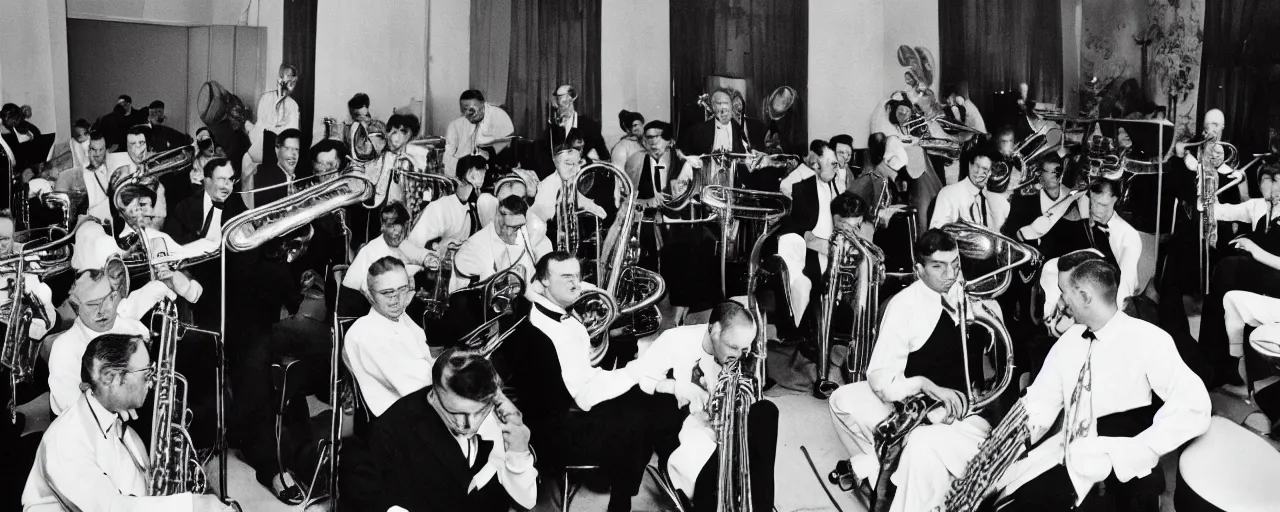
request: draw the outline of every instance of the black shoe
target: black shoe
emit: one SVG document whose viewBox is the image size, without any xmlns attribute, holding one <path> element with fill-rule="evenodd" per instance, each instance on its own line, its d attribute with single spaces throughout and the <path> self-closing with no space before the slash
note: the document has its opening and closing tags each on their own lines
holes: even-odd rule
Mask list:
<svg viewBox="0 0 1280 512">
<path fill-rule="evenodd" d="M 269 476 L 263 477 L 260 473 L 256 478 L 276 499 L 285 504 L 291 506 L 296 506 L 302 503 L 306 495 L 301 488 L 296 482 L 289 486 L 279 490 L 276 489 L 275 482 L 278 481 L 283 487 L 284 483 L 282 475 Z"/>
</svg>

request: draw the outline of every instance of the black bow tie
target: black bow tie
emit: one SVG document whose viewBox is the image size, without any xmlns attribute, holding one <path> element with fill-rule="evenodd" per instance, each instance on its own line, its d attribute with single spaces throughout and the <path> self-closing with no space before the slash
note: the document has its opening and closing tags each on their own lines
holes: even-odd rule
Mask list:
<svg viewBox="0 0 1280 512">
<path fill-rule="evenodd" d="M 554 311 L 540 304 L 535 302 L 534 305 L 540 312 L 549 318 L 557 322 L 561 322 L 569 316 L 568 314 Z"/>
</svg>

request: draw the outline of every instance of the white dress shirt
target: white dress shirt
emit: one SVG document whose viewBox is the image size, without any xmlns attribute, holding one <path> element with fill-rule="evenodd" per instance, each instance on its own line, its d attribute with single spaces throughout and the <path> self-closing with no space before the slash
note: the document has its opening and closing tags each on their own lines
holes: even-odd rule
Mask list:
<svg viewBox="0 0 1280 512">
<path fill-rule="evenodd" d="M 1214 215 L 1217 221 L 1222 222 L 1244 222 L 1250 224 L 1250 229 L 1262 218 L 1268 214 L 1269 206 L 1265 199 L 1257 198 L 1253 198 L 1237 204 L 1217 204 L 1214 209 Z M 1277 216 L 1273 215 L 1270 220 L 1274 221 Z"/>
<path fill-rule="evenodd" d="M 105 220 L 111 218 L 110 203 L 107 192 L 110 186 L 111 172 L 105 163 L 95 169 L 87 168 L 88 164 L 67 169 L 61 174 L 56 182 L 55 190 L 66 192 L 78 192 L 86 194 L 87 208 L 87 213 L 96 218 Z"/>
<path fill-rule="evenodd" d="M 552 250 L 550 241 L 546 236 L 546 225 L 534 216 L 528 216 L 526 225 L 518 231 L 513 244 L 508 244 L 499 237 L 493 224 L 487 226 L 466 240 L 455 255 L 454 266 L 455 274 L 451 287 L 451 291 L 467 286 L 474 281 L 483 281 L 498 272 L 518 265 L 517 271 L 527 283 L 531 280 L 536 261 Z"/>
<path fill-rule="evenodd" d="M 532 217 L 536 217 L 543 221 L 547 221 L 555 217 L 557 213 L 557 205 L 560 198 L 559 194 L 564 186 L 565 182 L 558 173 L 553 173 L 540 181 L 534 202 L 529 211 Z M 579 209 L 589 211 L 597 210 L 597 213 L 603 213 L 602 209 L 591 199 L 578 192 L 577 204 Z M 570 181 L 576 183 L 576 177 Z"/>
<path fill-rule="evenodd" d="M 472 467 L 478 454 L 479 439 L 494 443 L 487 462 L 473 477 L 468 488 L 468 492 L 482 488 L 496 476 L 513 501 L 526 509 L 533 508 L 537 500 L 537 479 L 538 473 L 534 465 L 534 457 L 530 451 L 508 453 L 496 413 L 491 413 L 482 422 L 475 436 L 471 438 L 455 437 L 463 454 L 468 456 L 468 467 Z"/>
<path fill-rule="evenodd" d="M 193 494 L 183 493 L 167 496 L 147 496 L 150 461 L 146 447 L 137 433 L 122 422 L 120 416 L 107 410 L 89 390 L 80 394 L 65 413 L 54 420 L 42 438 L 22 496 L 22 503 L 29 511 L 48 508 L 60 510 L 155 512 L 188 511 L 193 510 Z"/>
<path fill-rule="evenodd" d="M 713 151 L 719 150 L 728 151 L 732 151 L 733 147 L 732 134 L 732 123 L 722 124 L 717 120 L 713 120 L 713 124 L 715 128 Z"/>
<path fill-rule="evenodd" d="M 357 290 L 368 296 L 368 272 L 371 265 L 378 260 L 387 256 L 392 256 L 398 259 L 405 265 L 407 273 L 411 280 L 422 268 L 428 252 L 424 249 L 402 242 L 399 247 L 393 248 L 388 246 L 383 236 L 378 236 L 367 243 L 361 248 L 350 265 L 342 282 L 343 286 Z"/>
<path fill-rule="evenodd" d="M 928 341 L 943 312 L 941 301 L 942 295 L 932 290 L 922 280 L 917 280 L 892 298 L 885 309 L 878 334 L 866 372 L 869 385 L 884 402 L 897 402 L 921 392 L 921 379 L 917 377 L 906 377 L 905 372 L 910 354 L 919 349 Z M 956 304 L 955 298 L 959 290 L 958 284 L 952 291 L 947 303 Z"/>
<path fill-rule="evenodd" d="M 1068 472 L 1081 502 L 1092 485 L 1105 479 L 1113 472 L 1122 483 L 1149 474 L 1158 464 L 1159 458 L 1207 430 L 1211 413 L 1210 399 L 1202 381 L 1186 365 L 1178 353 L 1171 337 L 1159 327 L 1118 312 L 1098 332 L 1090 354 L 1090 342 L 1082 337 L 1086 326 L 1076 325 L 1067 330 L 1052 347 L 1041 371 L 1022 399 L 1028 415 L 1027 424 L 1031 432 L 1043 432 L 1053 425 L 1060 411 L 1069 405 L 1087 355 L 1091 360 L 1091 403 L 1093 421 L 1088 435 L 1074 440 L 1071 446 L 1072 462 Z M 1065 434 L 1060 430 L 1010 467 L 998 485 L 1007 493 L 1064 461 Z M 1096 418 L 1151 405 L 1153 391 L 1165 402 L 1154 417 L 1153 425 L 1134 437 L 1098 437 L 1096 429 Z"/>
<path fill-rule="evenodd" d="M 375 311 L 371 311 L 354 322 L 345 335 L 344 356 L 346 364 L 358 383 L 366 403 L 373 414 L 378 417 L 397 400 L 432 383 L 432 367 L 435 360 L 430 353 L 425 332 L 412 321 L 409 315 L 402 314 L 395 322 Z"/>
<path fill-rule="evenodd" d="M 471 235 L 471 221 L 468 212 L 469 206 L 461 201 L 456 194 L 451 194 L 428 203 L 424 208 L 417 222 L 412 228 L 405 243 L 424 248 L 432 240 L 440 240 L 441 254 L 446 241 L 462 241 L 468 239 Z M 476 218 L 479 222 L 479 209 L 477 204 Z"/>
<path fill-rule="evenodd" d="M 638 384 L 642 391 L 654 395 L 657 384 L 666 379 L 669 371 L 675 380 L 682 382 L 692 382 L 710 393 L 715 389 L 722 368 L 713 355 L 707 353 L 703 348 L 702 342 L 708 331 L 706 323 L 672 328 L 662 333 L 650 346 L 643 355 L 627 365 L 626 370 Z M 696 480 L 703 467 L 714 453 L 717 447 L 716 433 L 703 414 L 693 414 L 686 416 L 678 435 L 679 445 L 672 453 L 668 461 L 668 468 L 674 485 L 692 499 Z M 694 367 L 701 368 L 702 380 L 694 381 Z"/>
<path fill-rule="evenodd" d="M 375 193 L 374 204 L 384 205 L 386 201 L 404 202 L 403 184 L 390 180 L 397 161 L 402 157 L 407 157 L 412 163 L 414 172 L 426 172 L 430 150 L 421 146 L 406 144 L 401 153 L 383 152 L 377 164 L 369 165 L 364 168 L 365 175 L 375 186 Z M 451 168 L 446 174 L 452 175 L 453 171 Z"/>
<path fill-rule="evenodd" d="M 959 220 L 963 220 L 984 226 L 976 199 L 980 190 L 970 180 L 966 178 L 941 189 L 937 195 L 933 215 L 930 220 L 930 228 L 937 228 Z M 1010 205 L 1006 198 L 986 190 L 980 191 L 987 200 L 986 227 L 998 232 L 1003 225 L 1009 213 Z"/>
<path fill-rule="evenodd" d="M 150 337 L 151 332 L 147 326 L 136 320 L 117 316 L 111 328 L 104 332 L 99 333 L 91 330 L 77 317 L 72 326 L 54 340 L 49 356 L 49 373 L 50 405 L 54 414 L 61 415 L 74 405 L 80 394 L 81 374 L 81 361 L 88 344 L 96 337 L 103 334 L 123 334 Z"/>
<path fill-rule="evenodd" d="M 588 411 L 597 404 L 622 395 L 637 383 L 625 369 L 609 371 L 593 366 L 590 361 L 591 339 L 585 326 L 576 318 L 569 316 L 559 321 L 549 317 L 535 306 L 529 314 L 530 323 L 548 336 L 554 345 L 561 368 L 561 376 L 566 389 L 582 411 Z M 532 302 L 554 312 L 562 314 L 566 311 L 538 293 L 530 291 L 527 295 Z M 583 287 L 590 287 L 588 283 L 583 283 Z"/>
<path fill-rule="evenodd" d="M 445 174 L 454 175 L 457 162 L 462 157 L 473 154 L 477 146 L 514 134 L 514 126 L 509 115 L 501 108 L 485 103 L 485 115 L 479 124 L 473 124 L 463 116 L 452 121 L 447 127 L 445 137 L 446 141 L 443 161 L 445 168 Z M 498 151 L 503 148 L 495 147 Z"/>
</svg>

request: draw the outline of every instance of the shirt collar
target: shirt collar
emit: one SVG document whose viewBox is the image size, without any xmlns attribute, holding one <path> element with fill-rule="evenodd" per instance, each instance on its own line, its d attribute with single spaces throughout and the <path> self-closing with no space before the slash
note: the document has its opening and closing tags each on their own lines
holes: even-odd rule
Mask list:
<svg viewBox="0 0 1280 512">
<path fill-rule="evenodd" d="M 1123 336 L 1123 333 L 1119 332 L 1123 329 L 1123 325 L 1128 317 L 1123 311 L 1118 310 L 1101 328 L 1093 332 L 1099 341 L 1106 339 L 1117 339 Z"/>
<path fill-rule="evenodd" d="M 202 212 L 208 212 L 213 205 L 213 202 L 207 191 L 202 191 Z"/>
<path fill-rule="evenodd" d="M 971 196 L 977 195 L 978 193 L 983 191 L 983 189 L 979 189 L 971 180 L 966 177 L 965 179 L 959 181 L 964 188 L 965 191 Z"/>
<path fill-rule="evenodd" d="M 94 416 L 97 420 L 100 431 L 104 436 L 115 435 L 118 437 L 122 434 L 115 431 L 115 426 L 118 422 L 123 423 L 123 417 L 106 409 L 91 391 L 85 391 L 83 394 L 90 409 Z"/>
<path fill-rule="evenodd" d="M 544 295 L 538 292 L 531 292 L 527 295 L 533 303 L 536 310 L 554 320 L 561 321 L 568 315 L 565 309 L 557 305 Z M 553 314 L 560 316 L 558 317 L 552 316 Z"/>
</svg>

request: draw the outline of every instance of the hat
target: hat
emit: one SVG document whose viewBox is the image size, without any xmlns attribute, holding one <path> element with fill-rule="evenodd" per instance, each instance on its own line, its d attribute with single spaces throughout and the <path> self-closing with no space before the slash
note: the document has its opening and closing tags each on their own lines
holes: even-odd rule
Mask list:
<svg viewBox="0 0 1280 512">
<path fill-rule="evenodd" d="M 102 225 L 96 222 L 82 222 L 76 231 L 75 241 L 71 265 L 75 271 L 104 268 L 111 256 L 124 254 L 113 238 L 105 232 Z"/>
</svg>

